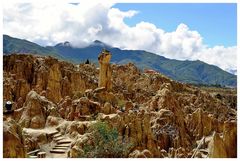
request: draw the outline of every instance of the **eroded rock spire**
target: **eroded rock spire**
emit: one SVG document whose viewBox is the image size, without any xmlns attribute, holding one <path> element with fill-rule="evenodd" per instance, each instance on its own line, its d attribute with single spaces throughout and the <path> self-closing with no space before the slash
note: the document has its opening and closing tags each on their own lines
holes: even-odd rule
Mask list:
<svg viewBox="0 0 240 161">
<path fill-rule="evenodd" d="M 112 71 L 110 63 L 111 56 L 112 56 L 110 52 L 104 49 L 103 50 L 98 57 L 99 65 L 100 65 L 99 78 L 98 87 L 105 87 L 107 91 L 112 89 L 112 83 L 111 79 L 112 75 Z"/>
</svg>

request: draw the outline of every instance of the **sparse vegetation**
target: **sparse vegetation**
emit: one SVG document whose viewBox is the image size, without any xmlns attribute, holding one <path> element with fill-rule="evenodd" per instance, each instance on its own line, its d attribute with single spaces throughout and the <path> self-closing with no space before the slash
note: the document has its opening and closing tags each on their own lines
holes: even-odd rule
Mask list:
<svg viewBox="0 0 240 161">
<path fill-rule="evenodd" d="M 123 109 L 123 108 L 125 105 L 126 101 L 124 100 L 118 99 L 117 101 L 117 105 L 122 111 Z"/>
<path fill-rule="evenodd" d="M 89 130 L 92 134 L 92 138 L 91 139 L 93 144 L 89 145 L 85 145 L 83 149 L 84 153 L 84 157 L 97 158 L 120 158 L 127 157 L 131 147 L 131 144 L 126 143 L 122 142 L 120 137 L 116 128 L 112 128 L 105 122 L 100 122 L 102 121 L 95 123 Z"/>
<path fill-rule="evenodd" d="M 86 64 L 90 64 L 90 61 L 87 59 L 85 63 Z"/>
</svg>

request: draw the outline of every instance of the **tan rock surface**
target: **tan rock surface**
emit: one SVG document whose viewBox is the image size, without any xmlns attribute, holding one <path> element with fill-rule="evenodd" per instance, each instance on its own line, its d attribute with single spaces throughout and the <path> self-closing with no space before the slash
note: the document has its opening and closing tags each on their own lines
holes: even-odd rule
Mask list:
<svg viewBox="0 0 240 161">
<path fill-rule="evenodd" d="M 27 96 L 26 101 L 24 104 L 23 111 L 22 115 L 19 121 L 19 122 L 22 127 L 31 128 L 44 128 L 45 126 L 46 119 L 49 111 L 48 110 L 55 106 L 52 102 L 50 102 L 44 97 L 39 95 L 34 91 L 30 91 Z"/>
<path fill-rule="evenodd" d="M 22 134 L 22 130 L 20 126 L 13 120 L 8 120 L 3 122 L 3 140 L 4 138 L 3 147 L 3 157 L 6 158 L 22 158 L 26 157 L 26 152 L 24 146 Z"/>
<path fill-rule="evenodd" d="M 100 67 L 99 71 L 94 64 L 85 64 L 75 65 L 55 59 L 51 57 L 44 57 L 28 55 L 12 55 L 4 56 L 4 76 L 3 85 L 4 93 L 3 95 L 4 101 L 11 100 L 15 111 L 12 113 L 4 113 L 4 122 L 11 118 L 18 122 L 22 127 L 28 129 L 27 133 L 17 133 L 16 136 L 21 135 L 26 139 L 20 143 L 19 139 L 14 136 L 7 129 L 5 135 L 14 140 L 29 151 L 40 147 L 41 144 L 51 145 L 42 130 L 49 127 L 57 129 L 61 135 L 65 135 L 73 140 L 70 150 L 70 156 L 75 157 L 84 156 L 83 144 L 91 144 L 91 133 L 88 132 L 89 127 L 95 122 L 100 121 L 106 122 L 109 126 L 117 129 L 119 136 L 119 140 L 125 143 L 130 143 L 132 147 L 128 157 L 175 157 L 179 158 L 194 157 L 200 158 L 209 157 L 237 157 L 237 127 L 236 94 L 233 89 L 200 88 L 174 81 L 157 72 L 141 72 L 135 65 L 131 63 L 123 65 L 110 64 L 111 55 L 104 52 L 99 57 Z M 15 155 L 16 150 L 11 146 L 11 153 Z M 202 138 L 205 138 L 203 143 L 200 144 Z M 32 127 L 35 131 L 30 133 Z"/>
<path fill-rule="evenodd" d="M 209 144 L 209 157 L 212 158 L 226 158 L 227 156 L 227 154 L 223 140 L 218 133 L 214 132 L 212 140 Z"/>
<path fill-rule="evenodd" d="M 111 55 L 109 51 L 103 50 L 99 56 L 98 59 L 100 67 L 99 76 L 99 82 L 98 87 L 105 87 L 107 91 L 112 89 L 112 70 L 110 64 Z"/>
<path fill-rule="evenodd" d="M 232 121 L 228 121 L 224 122 L 223 135 L 223 140 L 227 154 L 227 157 L 232 158 L 236 158 L 237 156 L 237 147 L 236 149 L 237 145 L 237 122 L 233 120 Z"/>
</svg>

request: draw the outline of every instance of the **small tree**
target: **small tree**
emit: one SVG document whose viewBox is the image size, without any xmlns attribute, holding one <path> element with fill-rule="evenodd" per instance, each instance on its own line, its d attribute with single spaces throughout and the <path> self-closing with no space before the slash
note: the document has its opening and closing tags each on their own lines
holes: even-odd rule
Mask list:
<svg viewBox="0 0 240 161">
<path fill-rule="evenodd" d="M 86 64 L 90 64 L 90 61 L 87 59 L 85 63 Z"/>
<path fill-rule="evenodd" d="M 93 141 L 93 145 L 85 145 L 83 148 L 84 153 L 84 157 L 97 158 L 121 158 L 126 157 L 129 153 L 131 146 L 131 144 L 122 142 L 118 135 L 118 132 L 116 128 L 111 128 L 104 122 L 97 122 L 91 127 L 89 132 L 93 133 L 92 134 L 92 138 L 89 138 Z"/>
</svg>

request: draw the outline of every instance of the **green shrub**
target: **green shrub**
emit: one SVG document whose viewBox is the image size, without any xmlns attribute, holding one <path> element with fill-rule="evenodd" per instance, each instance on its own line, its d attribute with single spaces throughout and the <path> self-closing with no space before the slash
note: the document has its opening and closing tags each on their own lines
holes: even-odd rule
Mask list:
<svg viewBox="0 0 240 161">
<path fill-rule="evenodd" d="M 124 100 L 118 99 L 117 102 L 117 106 L 121 108 L 123 108 L 125 105 L 126 101 Z"/>
<path fill-rule="evenodd" d="M 88 131 L 92 133 L 91 140 L 94 142 L 90 145 L 85 145 L 83 148 L 84 153 L 84 157 L 97 158 L 120 158 L 127 157 L 128 154 L 131 147 L 131 145 L 127 143 L 122 142 L 120 138 L 119 137 L 118 132 L 116 128 L 110 128 L 107 123 L 103 122 L 96 122 Z"/>
</svg>

